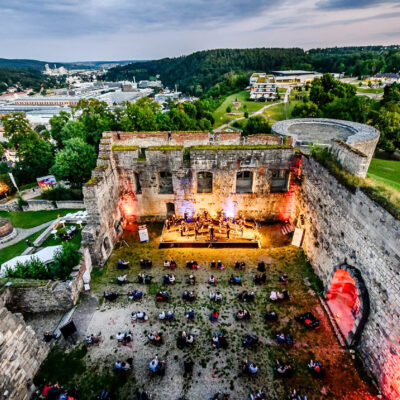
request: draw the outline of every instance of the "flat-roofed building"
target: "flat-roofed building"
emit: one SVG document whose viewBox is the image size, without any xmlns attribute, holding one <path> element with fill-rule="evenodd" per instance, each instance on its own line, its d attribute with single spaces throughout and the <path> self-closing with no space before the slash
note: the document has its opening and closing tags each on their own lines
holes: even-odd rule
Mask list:
<svg viewBox="0 0 400 400">
<path fill-rule="evenodd" d="M 46 96 L 33 96 L 29 97 L 23 97 L 15 100 L 14 103 L 16 105 L 26 105 L 49 106 L 58 106 L 62 107 L 67 106 L 76 106 L 80 99 L 79 97 L 69 96 L 62 97 L 54 96 L 44 97 Z"/>
<path fill-rule="evenodd" d="M 250 78 L 250 99 L 256 100 L 258 99 L 273 100 L 277 98 L 277 89 L 275 80 L 274 76 L 263 73 L 254 73 Z"/>
<path fill-rule="evenodd" d="M 322 77 L 322 74 L 317 72 L 312 71 L 298 70 L 285 70 L 281 71 L 271 71 L 274 76 L 277 84 L 289 84 L 304 83 L 308 83 L 312 82 L 316 78 Z"/>
</svg>

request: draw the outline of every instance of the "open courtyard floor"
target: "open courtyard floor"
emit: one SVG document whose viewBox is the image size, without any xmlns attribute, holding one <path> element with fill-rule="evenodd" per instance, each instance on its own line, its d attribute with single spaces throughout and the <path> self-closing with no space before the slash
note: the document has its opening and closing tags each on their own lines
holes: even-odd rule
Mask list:
<svg viewBox="0 0 400 400">
<path fill-rule="evenodd" d="M 319 299 L 322 294 L 322 284 L 315 275 L 302 250 L 289 245 L 290 240 L 270 227 L 262 227 L 262 248 L 256 249 L 158 248 L 162 228 L 162 224 L 149 224 L 148 228 L 150 239 L 149 243 L 140 243 L 136 232 L 127 232 L 103 269 L 92 271 L 91 291 L 83 295 L 73 318 L 79 332 L 79 343 L 73 346 L 61 340 L 53 349 L 35 379 L 39 386 L 46 381 L 57 382 L 67 388 L 77 387 L 80 399 L 93 399 L 104 389 L 110 392 L 112 399 L 134 399 L 136 390 L 145 390 L 153 395 L 153 399 L 173 400 L 184 399 L 211 399 L 217 391 L 230 394 L 230 399 L 248 399 L 250 394 L 262 388 L 270 400 L 289 399 L 293 389 L 309 399 L 335 399 L 356 400 L 375 399 L 370 387 L 364 380 L 365 375 L 350 352 L 339 345 Z M 309 311 L 321 321 L 319 329 L 311 330 L 298 322 L 293 317 Z M 165 376 L 153 376 L 149 369 L 149 363 L 156 356 L 166 362 Z M 292 366 L 294 371 L 289 377 L 281 377 L 275 368 L 277 359 Z M 228 344 L 227 348 L 212 348 L 213 332 L 226 334 Z M 312 375 L 307 366 L 310 360 L 321 362 L 325 373 L 320 378 Z M 262 260 L 266 266 L 266 282 L 255 285 L 254 276 L 259 273 L 256 268 Z M 271 291 L 282 292 L 283 288 L 289 290 L 289 299 L 275 303 L 270 300 Z M 114 363 L 133 358 L 132 367 L 127 373 L 116 372 Z M 176 342 L 181 331 L 194 335 L 194 344 L 183 346 Z M 84 336 L 100 332 L 102 341 L 97 345 L 84 346 Z M 243 372 L 241 367 L 245 359 L 258 365 L 258 373 L 251 375 Z M 250 333 L 259 336 L 259 344 L 253 347 L 243 346 L 243 336 Z M 254 302 L 239 302 L 237 295 L 244 290 L 256 293 Z M 145 311 L 149 318 L 146 322 L 131 322 L 131 312 Z M 118 332 L 132 332 L 132 341 L 126 344 L 118 343 L 116 337 Z M 147 337 L 154 330 L 162 333 L 163 343 L 155 346 Z M 276 333 L 289 334 L 293 341 L 291 345 L 277 344 Z M 140 301 L 128 300 L 127 292 L 134 289 L 144 292 Z M 237 310 L 247 309 L 251 317 L 246 321 L 235 321 Z M 138 284 L 138 273 L 150 274 L 153 278 L 150 284 Z M 103 298 L 104 291 L 119 291 L 119 297 L 112 302 Z M 159 320 L 159 313 L 173 310 L 175 319 L 171 321 Z M 32 319 L 31 324 L 39 331 L 52 322 Z M 168 291 L 169 302 L 155 302 L 158 291 Z M 195 300 L 190 302 L 181 299 L 184 290 L 194 291 Z M 223 300 L 219 303 L 209 300 L 209 292 L 221 292 Z M 163 285 L 163 275 L 173 274 L 176 280 L 174 285 Z M 184 375 L 184 359 L 194 361 L 193 371 Z M 277 312 L 278 320 L 274 322 L 265 321 L 264 312 Z M 231 274 L 241 276 L 242 285 L 230 285 L 229 280 Z M 163 267 L 164 260 L 174 260 L 178 267 L 169 271 Z M 141 269 L 139 259 L 152 260 L 152 269 Z M 200 268 L 191 271 L 185 267 L 187 261 L 196 260 Z M 220 260 L 226 268 L 222 270 L 210 268 L 213 260 Z M 116 269 L 119 259 L 130 262 L 127 270 Z M 215 309 L 219 314 L 218 322 L 211 323 L 208 315 Z M 117 276 L 127 273 L 127 283 L 117 285 Z M 245 270 L 234 270 L 235 261 L 245 262 Z M 279 283 L 279 277 L 286 273 L 289 279 L 287 284 Z M 186 315 L 191 308 L 196 316 L 190 322 Z M 196 277 L 195 285 L 187 283 L 190 273 Z M 211 274 L 218 280 L 215 286 L 208 283 Z"/>
</svg>

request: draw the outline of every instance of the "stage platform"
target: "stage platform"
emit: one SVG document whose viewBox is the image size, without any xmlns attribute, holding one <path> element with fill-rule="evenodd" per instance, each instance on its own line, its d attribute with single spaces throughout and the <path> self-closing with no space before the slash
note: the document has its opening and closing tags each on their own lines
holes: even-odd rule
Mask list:
<svg viewBox="0 0 400 400">
<path fill-rule="evenodd" d="M 197 248 L 261 248 L 261 239 L 258 230 L 252 226 L 245 226 L 242 234 L 234 229 L 231 229 L 229 237 L 228 239 L 224 227 L 220 233 L 218 227 L 214 224 L 214 237 L 211 241 L 208 229 L 201 230 L 196 237 L 193 229 L 181 236 L 178 226 L 173 226 L 168 231 L 165 225 L 163 229 L 160 241 L 159 248 L 186 248 L 190 247 Z"/>
</svg>

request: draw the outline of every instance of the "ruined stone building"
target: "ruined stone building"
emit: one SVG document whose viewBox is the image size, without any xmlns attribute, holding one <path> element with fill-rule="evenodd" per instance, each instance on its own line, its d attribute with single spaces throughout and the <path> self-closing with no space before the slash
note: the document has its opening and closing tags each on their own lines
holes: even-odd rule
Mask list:
<svg viewBox="0 0 400 400">
<path fill-rule="evenodd" d="M 295 147 L 307 151 L 309 143 L 328 146 L 343 168 L 357 176 L 364 178 L 379 138 L 379 132 L 368 126 L 343 121 L 315 119 L 280 121 L 273 126 L 274 135 L 258 135 L 242 138 L 238 132 L 221 133 L 193 132 L 105 132 L 101 141 L 98 162 L 90 180 L 84 187 L 84 194 L 89 220 L 83 234 L 94 263 L 101 266 L 106 261 L 125 226 L 132 221 L 164 220 L 169 215 L 193 214 L 206 210 L 213 215 L 223 213 L 231 217 L 241 212 L 248 218 L 260 221 L 291 221 L 304 230 L 303 247 L 315 271 L 324 284 L 326 298 L 329 306 L 332 293 L 347 290 L 355 297 L 348 327 L 332 318 L 348 346 L 357 349 L 364 364 L 387 398 L 400 399 L 400 223 L 395 218 L 359 190 L 351 192 L 343 186 L 318 163 L 298 153 Z"/>
</svg>

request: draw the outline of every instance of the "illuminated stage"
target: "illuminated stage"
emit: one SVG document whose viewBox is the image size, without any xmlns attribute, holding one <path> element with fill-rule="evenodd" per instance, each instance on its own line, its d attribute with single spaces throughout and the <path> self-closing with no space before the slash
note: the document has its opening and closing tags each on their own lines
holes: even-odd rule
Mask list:
<svg viewBox="0 0 400 400">
<path fill-rule="evenodd" d="M 159 248 L 186 247 L 227 248 L 261 248 L 261 236 L 255 224 L 245 224 L 243 227 L 243 232 L 235 226 L 232 227 L 229 234 L 229 239 L 225 227 L 219 228 L 219 224 L 215 221 L 209 223 L 207 227 L 199 230 L 196 238 L 195 229 L 195 222 L 187 222 L 188 230 L 181 235 L 180 226 L 174 225 L 168 229 L 165 224 L 162 233 Z M 213 240 L 211 238 L 209 226 L 214 228 Z"/>
</svg>

